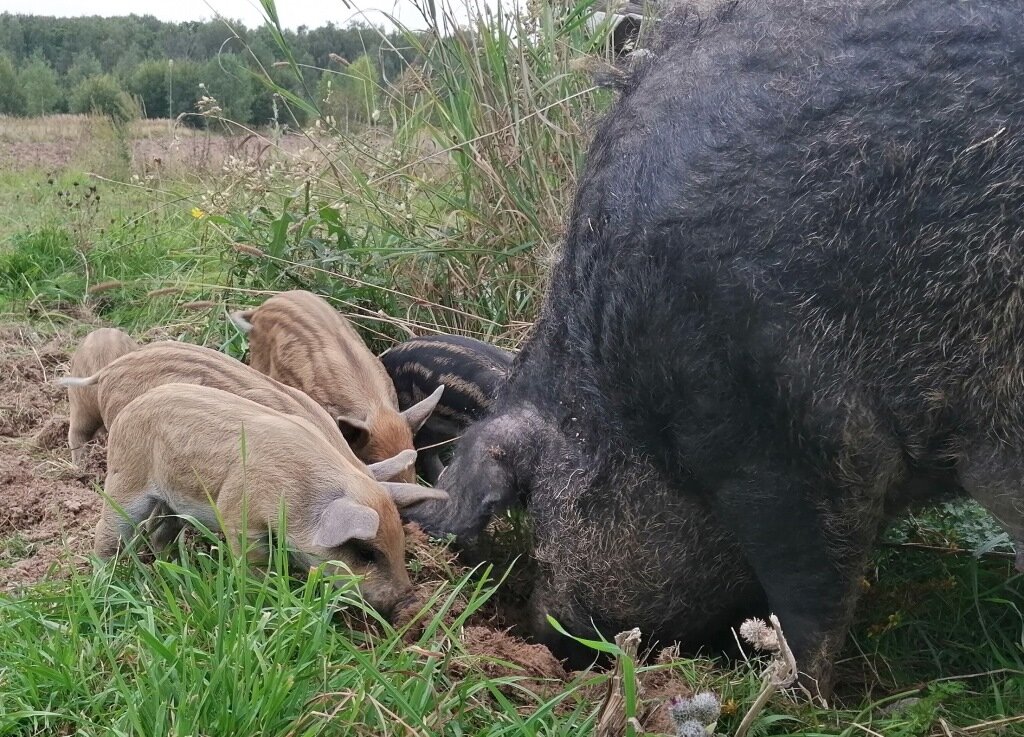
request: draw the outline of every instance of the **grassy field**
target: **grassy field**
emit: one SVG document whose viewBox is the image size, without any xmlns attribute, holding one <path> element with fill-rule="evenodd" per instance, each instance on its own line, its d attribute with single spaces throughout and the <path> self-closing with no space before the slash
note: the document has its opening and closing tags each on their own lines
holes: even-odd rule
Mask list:
<svg viewBox="0 0 1024 737">
<path fill-rule="evenodd" d="M 592 121 L 610 98 L 579 71 L 581 59 L 600 53 L 599 36 L 582 27 L 585 4 L 560 21 L 543 8 L 525 21 L 498 15 L 472 37 L 422 51 L 429 62 L 378 94 L 384 125 L 352 133 L 321 125 L 304 134 L 263 131 L 230 136 L 185 130 L 166 121 L 137 122 L 127 133 L 96 117 L 14 122 L 0 117 L 0 144 L 12 153 L 0 176 L 0 344 L 8 368 L 0 380 L 0 472 L 9 506 L 0 510 L 0 635 L 0 735 L 594 735 L 610 674 L 601 670 L 567 674 L 549 653 L 503 632 L 516 603 L 522 565 L 467 571 L 439 544 L 414 535 L 409 540 L 409 566 L 424 604 L 419 615 L 392 627 L 363 606 L 350 583 L 287 577 L 282 553 L 267 578 L 251 577 L 208 535 L 189 534 L 171 555 L 156 561 L 130 551 L 116 565 L 96 566 L 85 557 L 103 458 L 84 476 L 70 469 L 62 436 L 66 402 L 45 380 L 61 373 L 74 342 L 97 325 L 117 325 L 143 339 L 172 336 L 244 355 L 244 342 L 224 317 L 228 308 L 257 302 L 272 292 L 301 286 L 322 293 L 354 321 L 376 351 L 412 333 L 457 332 L 515 347 L 535 314 Z M 798 694 L 774 696 L 748 734 L 913 737 L 1024 734 L 1024 577 L 1013 574 L 1006 543 L 984 513 L 970 505 L 953 505 L 900 521 L 864 579 L 864 600 L 840 666 L 840 687 L 831 709 L 812 706 Z M 655 733 L 674 733 L 665 705 L 671 696 L 711 689 L 723 702 L 716 732 L 731 736 L 758 695 L 763 660 L 733 663 L 667 655 L 640 666 L 641 694 L 623 707 Z"/>
</svg>

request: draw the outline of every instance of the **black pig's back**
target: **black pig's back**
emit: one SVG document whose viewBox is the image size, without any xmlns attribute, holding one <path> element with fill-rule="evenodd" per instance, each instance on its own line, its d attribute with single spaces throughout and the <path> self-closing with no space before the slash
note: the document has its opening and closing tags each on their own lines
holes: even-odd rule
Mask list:
<svg viewBox="0 0 1024 737">
<path fill-rule="evenodd" d="M 785 3 L 741 3 L 736 13 L 754 14 L 758 21 L 734 22 L 728 13 L 696 34 L 686 25 L 675 40 L 688 50 L 654 57 L 598 131 L 581 179 L 567 237 L 537 332 L 556 354 L 574 356 L 572 385 L 604 408 L 607 431 L 635 437 L 648 452 L 726 462 L 735 447 L 782 433 L 812 450 L 863 426 L 885 425 L 916 463 L 941 463 L 961 434 L 977 432 L 1021 441 L 1024 376 L 1024 148 L 1024 3 L 910 0 L 897 3 Z"/>
</svg>

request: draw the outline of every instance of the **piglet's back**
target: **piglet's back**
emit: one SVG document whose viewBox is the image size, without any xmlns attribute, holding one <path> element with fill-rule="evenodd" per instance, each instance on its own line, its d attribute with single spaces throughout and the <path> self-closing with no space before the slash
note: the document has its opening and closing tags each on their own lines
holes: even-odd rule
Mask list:
<svg viewBox="0 0 1024 737">
<path fill-rule="evenodd" d="M 280 490 L 296 487 L 296 480 L 308 477 L 314 465 L 318 476 L 351 477 L 356 471 L 323 436 L 315 426 L 301 417 L 282 413 L 235 394 L 206 386 L 171 383 L 154 388 L 132 400 L 123 408 L 110 428 L 108 473 L 123 473 L 146 478 L 153 484 L 199 499 L 209 491 L 216 499 L 220 489 L 237 475 L 248 473 L 244 485 L 255 505 L 276 504 Z"/>
<path fill-rule="evenodd" d="M 323 435 L 327 442 L 357 466 L 362 467 L 332 419 L 321 406 L 304 393 L 275 380 L 220 352 L 201 346 L 173 341 L 162 341 L 150 344 L 110 364 L 97 377 L 98 397 L 105 421 L 111 424 L 130 401 L 159 386 L 177 383 L 211 387 L 243 397 L 275 411 L 301 416 L 307 420 Z M 190 391 L 181 391 L 184 397 Z"/>
<path fill-rule="evenodd" d="M 322 298 L 309 292 L 298 290 L 273 296 L 246 316 L 253 326 L 249 334 L 251 366 L 291 386 L 302 387 L 321 404 L 356 408 L 383 402 L 395 409 L 399 406 L 395 390 L 384 367 L 368 348 L 351 324 Z M 372 409 L 368 407 L 364 416 L 373 415 Z"/>
<path fill-rule="evenodd" d="M 89 333 L 82 342 L 71 358 L 69 366 L 69 375 L 79 377 L 85 377 L 90 376 L 124 355 L 139 349 L 139 344 L 127 334 L 120 330 L 113 328 L 100 328 Z"/>
</svg>

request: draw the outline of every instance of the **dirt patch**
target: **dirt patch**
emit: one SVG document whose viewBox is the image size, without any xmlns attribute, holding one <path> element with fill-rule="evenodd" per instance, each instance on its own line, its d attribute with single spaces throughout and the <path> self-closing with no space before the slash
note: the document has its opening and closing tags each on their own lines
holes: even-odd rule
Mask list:
<svg viewBox="0 0 1024 737">
<path fill-rule="evenodd" d="M 91 448 L 86 465 L 81 470 L 72 465 L 66 443 L 67 427 L 67 403 L 64 390 L 50 382 L 64 371 L 75 338 L 67 334 L 44 335 L 24 326 L 0 325 L 0 352 L 4 357 L 4 369 L 0 374 L 0 483 L 4 501 L 0 508 L 0 591 L 11 592 L 62 570 L 61 562 L 72 561 L 88 551 L 101 502 L 94 488 L 104 476 L 104 458 L 101 449 Z"/>
<path fill-rule="evenodd" d="M 481 673 L 489 678 L 509 680 L 498 688 L 506 698 L 520 706 L 525 714 L 536 708 L 537 699 L 546 700 L 557 696 L 584 674 L 570 671 L 545 647 L 518 636 L 515 627 L 522 625 L 524 613 L 520 579 L 515 573 L 490 601 L 467 617 L 461 630 L 454 625 L 464 617 L 468 600 L 458 595 L 441 617 L 448 630 L 457 631 L 458 645 L 449 643 L 445 649 L 452 648 L 449 663 L 452 675 L 459 679 L 471 672 Z M 413 562 L 415 597 L 396 618 L 396 626 L 408 625 L 440 588 L 470 572 L 469 568 L 446 548 L 433 544 L 415 524 L 406 526 L 407 556 Z M 653 667 L 638 674 L 641 698 L 640 718 L 648 734 L 675 734 L 675 728 L 668 710 L 671 697 L 692 695 L 693 689 L 675 664 L 679 653 L 671 647 L 646 659 Z M 405 632 L 405 641 L 414 648 L 428 623 L 437 615 L 449 596 L 443 595 Z M 601 703 L 606 695 L 606 684 L 583 687 L 578 696 L 593 704 Z M 576 700 L 569 699 L 555 708 L 559 714 L 576 708 Z M 496 555 L 507 564 L 511 559 L 507 554 Z M 500 576 L 503 570 L 499 565 L 493 575 Z"/>
</svg>

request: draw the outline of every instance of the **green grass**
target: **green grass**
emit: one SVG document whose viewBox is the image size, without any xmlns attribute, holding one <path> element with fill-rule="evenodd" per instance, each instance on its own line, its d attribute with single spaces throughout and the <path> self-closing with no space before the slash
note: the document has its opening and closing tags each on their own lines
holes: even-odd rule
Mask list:
<svg viewBox="0 0 1024 737">
<path fill-rule="evenodd" d="M 530 674 L 494 676 L 488 658 L 465 651 L 459 632 L 488 606 L 499 585 L 490 577 L 451 569 L 419 616 L 397 631 L 363 606 L 350 579 L 327 580 L 318 573 L 301 582 L 284 575 L 286 555 L 278 549 L 271 575 L 253 575 L 213 539 L 178 543 L 175 553 L 147 564 L 129 550 L 120 561 L 37 586 L 16 599 L 0 598 L 0 735 L 84 734 L 205 735 L 435 734 L 440 735 L 580 735 L 591 731 L 606 675 L 585 672 L 569 683 L 529 688 L 521 681 Z M 880 557 L 883 572 L 863 606 L 850 653 L 863 652 L 842 665 L 848 679 L 837 710 L 821 710 L 776 699 L 756 725 L 755 734 L 855 735 L 867 728 L 890 737 L 917 737 L 933 734 L 940 718 L 958 727 L 1024 712 L 1024 654 L 1021 650 L 1023 585 L 1021 577 L 1007 578 L 1005 565 L 892 551 Z M 742 664 L 730 672 L 707 661 L 682 661 L 640 670 L 673 671 L 683 684 L 716 690 L 728 707 L 718 726 L 729 735 L 757 693 L 756 673 Z M 874 669 L 864 690 L 851 689 L 853 668 Z M 887 616 L 881 631 L 874 620 Z"/>
<path fill-rule="evenodd" d="M 225 271 L 220 258 L 207 240 L 209 235 L 204 223 L 192 217 L 187 198 L 170 195 L 156 199 L 151 192 L 96 179 L 80 172 L 67 172 L 57 177 L 41 172 L 21 172 L 0 178 L 0 201 L 15 199 L 18 194 L 20 218 L 9 220 L 0 237 L 0 313 L 25 314 L 89 313 L 127 328 L 140 330 L 172 321 L 176 304 L 204 298 L 212 289 L 202 286 L 223 283 Z M 148 296 L 152 291 L 180 286 L 181 292 L 157 297 Z"/>
<path fill-rule="evenodd" d="M 145 565 L 129 552 L 123 561 L 30 590 L 25 596 L 0 602 L 0 734 L 240 735 L 401 734 L 575 735 L 587 729 L 593 718 L 592 704 L 582 695 L 582 687 L 601 683 L 604 677 L 587 675 L 545 697 L 521 686 L 521 676 L 488 677 L 481 658 L 464 651 L 458 631 L 494 594 L 494 584 L 467 574 L 438 588 L 421 616 L 397 631 L 360 603 L 352 580 L 329 581 L 317 574 L 300 583 L 278 573 L 256 577 L 216 545 L 181 544 L 176 555 Z M 341 611 L 349 621 L 367 621 L 360 631 L 340 626 Z M 276 568 L 285 566 L 279 549 Z"/>
</svg>

